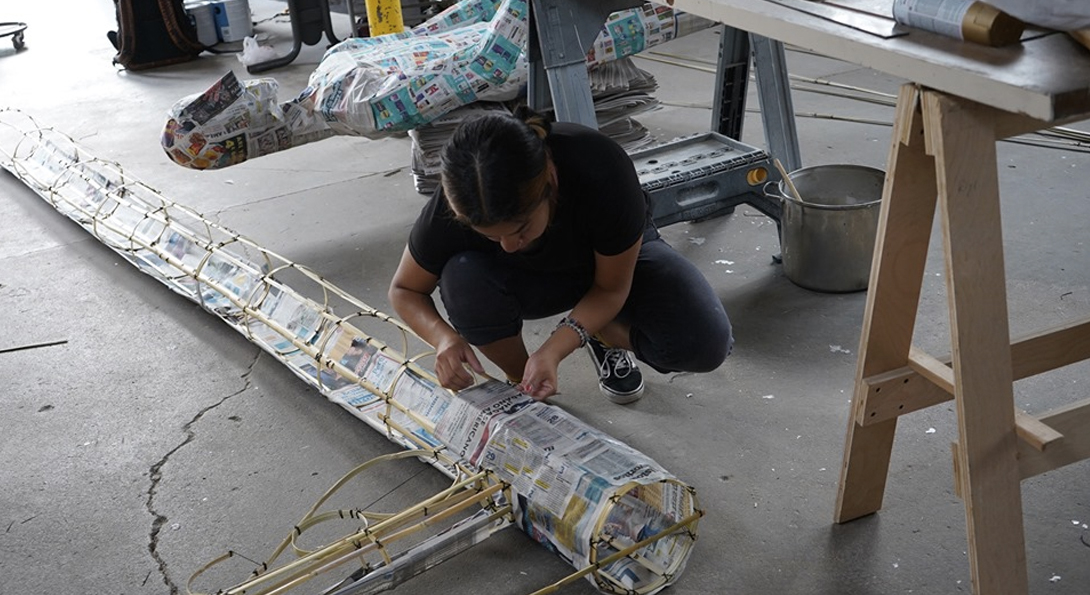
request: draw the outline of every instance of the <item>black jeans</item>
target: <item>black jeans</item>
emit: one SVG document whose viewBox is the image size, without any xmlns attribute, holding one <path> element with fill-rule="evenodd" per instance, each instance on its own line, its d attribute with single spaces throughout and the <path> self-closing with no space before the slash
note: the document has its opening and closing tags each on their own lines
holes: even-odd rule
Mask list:
<svg viewBox="0 0 1090 595">
<path fill-rule="evenodd" d="M 719 366 L 734 346 L 731 325 L 722 304 L 707 281 L 694 265 L 675 251 L 661 238 L 643 242 L 636 265 L 630 294 L 616 319 L 630 325 L 630 339 L 636 357 L 660 372 L 707 372 Z M 470 344 L 483 345 L 520 334 L 524 320 L 544 318 L 569 311 L 590 289 L 593 271 L 580 274 L 527 271 L 498 262 L 493 255 L 477 252 L 465 252 L 451 259 L 442 271 L 439 284 L 442 299 L 452 325 Z"/>
</svg>

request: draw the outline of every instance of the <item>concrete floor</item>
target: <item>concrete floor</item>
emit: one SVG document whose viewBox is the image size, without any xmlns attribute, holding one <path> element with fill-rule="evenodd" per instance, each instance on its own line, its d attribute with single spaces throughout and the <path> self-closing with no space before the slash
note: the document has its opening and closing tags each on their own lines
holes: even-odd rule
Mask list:
<svg viewBox="0 0 1090 595">
<path fill-rule="evenodd" d="M 309 387 L 217 319 L 135 270 L 5 172 L 0 175 L 0 349 L 64 340 L 57 346 L 0 353 L 0 592 L 16 594 L 177 593 L 203 564 L 228 549 L 263 559 L 321 493 L 350 467 L 396 447 Z M 952 491 L 949 445 L 958 431 L 950 405 L 904 417 L 899 426 L 884 507 L 879 514 L 838 527 L 832 517 L 865 294 L 821 294 L 795 287 L 771 259 L 778 249 L 774 224 L 747 207 L 726 218 L 665 228 L 666 238 L 705 272 L 731 314 L 738 342 L 734 354 L 713 374 L 648 375 L 645 399 L 625 408 L 601 398 L 586 358 L 574 356 L 562 366 L 563 395 L 554 402 L 647 454 L 696 489 L 707 512 L 688 568 L 670 593 L 953 593 L 970 591 L 963 507 Z M 218 171 L 194 172 L 169 163 L 158 144 L 165 113 L 174 101 L 204 89 L 228 69 L 253 79 L 230 53 L 141 73 L 117 71 L 105 33 L 116 26 L 110 1 L 21 4 L 4 7 L 0 19 L 27 21 L 26 50 L 16 53 L 0 38 L 0 106 L 16 107 L 69 135 L 169 197 L 320 273 L 367 303 L 389 312 L 385 291 L 412 220 L 425 199 L 412 188 L 409 139 L 334 138 Z M 1090 313 L 1090 263 L 1084 247 L 1089 160 L 1086 154 L 1005 143 L 999 148 L 1012 332 L 1018 334 Z M 1023 483 L 1030 593 L 1090 593 L 1090 467 L 1082 462 Z M 509 530 L 399 588 L 400 593 L 529 593 L 564 577 L 572 568 L 517 531 Z M 638 64 L 657 75 L 664 108 L 640 119 L 662 140 L 708 128 L 712 74 L 642 58 Z M 848 162 L 883 167 L 888 150 L 889 127 L 802 117 L 798 122 L 805 165 Z M 393 509 L 441 489 L 448 481 L 431 467 L 404 462 L 357 486 L 346 497 L 354 505 Z M 1079 365 L 1015 385 L 1019 406 L 1036 413 L 1083 396 L 1087 366 Z M 938 353 L 949 351 L 940 255 L 933 246 L 915 342 Z M 899 81 L 844 63 L 790 51 L 791 72 L 893 92 Z M 797 111 L 891 120 L 892 109 L 796 91 Z M 307 47 L 290 66 L 270 72 L 286 98 L 299 91 L 320 58 L 322 47 Z M 655 50 L 693 60 L 715 58 L 716 34 L 708 30 Z M 762 147 L 759 116 L 750 114 L 743 141 Z M 251 0 L 256 20 L 266 20 L 285 5 Z M 286 49 L 285 24 L 268 21 L 258 26 Z M 591 584 L 580 580 L 560 593 L 593 593 Z M 528 327 L 537 342 L 549 322 Z M 242 563 L 231 576 L 243 580 L 250 567 Z M 198 583 L 199 591 L 229 586 Z"/>
</svg>

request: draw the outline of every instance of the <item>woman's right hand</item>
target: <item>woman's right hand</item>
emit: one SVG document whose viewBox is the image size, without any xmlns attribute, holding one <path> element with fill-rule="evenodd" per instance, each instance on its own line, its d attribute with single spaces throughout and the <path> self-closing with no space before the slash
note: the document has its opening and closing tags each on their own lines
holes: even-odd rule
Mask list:
<svg viewBox="0 0 1090 595">
<path fill-rule="evenodd" d="M 460 390 L 470 387 L 476 382 L 471 370 L 483 375 L 485 371 L 471 345 L 461 336 L 455 334 L 440 341 L 436 348 L 435 373 L 442 387 L 454 390 Z"/>
<path fill-rule="evenodd" d="M 441 386 L 454 390 L 462 390 L 474 384 L 474 376 L 465 366 L 481 374 L 485 373 L 471 345 L 443 320 L 430 296 L 437 286 L 439 277 L 419 266 L 406 246 L 401 260 L 392 280 L 388 295 L 390 301 L 397 313 L 418 336 L 436 349 L 435 372 Z"/>
</svg>

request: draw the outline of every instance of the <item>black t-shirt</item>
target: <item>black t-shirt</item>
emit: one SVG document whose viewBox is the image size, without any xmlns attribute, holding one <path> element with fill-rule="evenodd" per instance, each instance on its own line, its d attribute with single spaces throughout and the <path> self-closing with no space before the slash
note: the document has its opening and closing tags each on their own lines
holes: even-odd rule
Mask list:
<svg viewBox="0 0 1090 595">
<path fill-rule="evenodd" d="M 522 269 L 546 272 L 583 271 L 594 270 L 594 252 L 607 256 L 617 255 L 632 246 L 650 224 L 648 198 L 642 189 L 630 158 L 618 144 L 598 131 L 572 123 L 555 123 L 546 139 L 556 169 L 559 189 L 555 213 L 540 242 L 527 252 L 505 253 L 499 244 L 482 236 L 454 219 L 440 186 L 422 210 L 411 231 L 408 246 L 417 263 L 432 274 L 439 275 L 448 260 L 457 254 L 466 251 L 490 252 Z"/>
</svg>

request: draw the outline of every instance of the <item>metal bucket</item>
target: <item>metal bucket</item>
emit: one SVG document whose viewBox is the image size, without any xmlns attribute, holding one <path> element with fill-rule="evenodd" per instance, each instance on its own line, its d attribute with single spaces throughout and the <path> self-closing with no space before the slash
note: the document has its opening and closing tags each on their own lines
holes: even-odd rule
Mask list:
<svg viewBox="0 0 1090 595">
<path fill-rule="evenodd" d="M 798 286 L 821 292 L 852 292 L 866 289 L 868 285 L 885 174 L 882 170 L 859 165 L 822 165 L 798 169 L 789 175 L 804 203 L 793 198 L 782 180 L 777 184 L 783 206 L 781 221 L 782 236 L 781 241 L 782 258 L 785 275 Z"/>
</svg>

